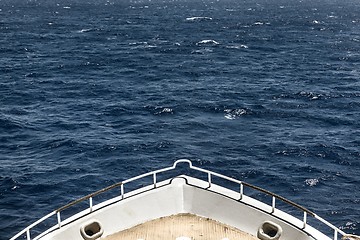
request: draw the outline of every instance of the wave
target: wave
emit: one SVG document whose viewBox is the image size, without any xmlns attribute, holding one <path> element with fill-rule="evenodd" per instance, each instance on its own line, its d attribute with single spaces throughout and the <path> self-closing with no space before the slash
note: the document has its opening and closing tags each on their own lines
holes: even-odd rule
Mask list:
<svg viewBox="0 0 360 240">
<path fill-rule="evenodd" d="M 319 182 L 319 179 L 315 178 L 311 178 L 313 179 L 307 179 L 305 180 L 305 184 L 312 187 L 312 186 L 316 186 Z"/>
<path fill-rule="evenodd" d="M 3 186 L 4 190 L 4 191 L 15 190 L 19 188 L 20 188 L 20 186 L 19 182 L 14 179 L 15 178 L 10 177 L 6 177 L 0 176 L 0 183 L 1 183 L 0 185 Z"/>
<path fill-rule="evenodd" d="M 4 133 L 6 131 L 13 130 L 17 130 L 29 128 L 29 124 L 24 120 L 19 118 L 16 118 L 9 116 L 0 115 L 0 129 L 3 129 Z M 25 115 L 27 114 L 25 113 L 24 113 Z"/>
<path fill-rule="evenodd" d="M 141 42 L 133 42 L 129 43 L 129 47 L 130 45 L 132 49 L 143 48 L 156 48 L 157 46 L 158 45 L 151 44 L 145 41 Z"/>
<path fill-rule="evenodd" d="M 76 31 L 79 33 L 83 33 L 92 31 L 94 29 L 88 28 L 84 29 L 83 29 Z"/>
<path fill-rule="evenodd" d="M 302 91 L 298 93 L 299 96 L 307 98 L 310 100 L 318 100 L 323 97 L 323 95 L 318 93 L 309 92 L 303 91 Z"/>
<path fill-rule="evenodd" d="M 264 23 L 262 22 L 255 22 L 254 25 L 264 25 Z"/>
<path fill-rule="evenodd" d="M 192 51 L 191 54 L 204 54 L 213 52 L 213 50 L 208 48 L 202 48 L 204 49 L 196 50 Z"/>
<path fill-rule="evenodd" d="M 232 45 L 226 46 L 226 48 L 231 49 L 246 49 L 250 48 L 246 45 L 242 44 L 238 45 Z"/>
<path fill-rule="evenodd" d="M 174 114 L 174 109 L 170 107 L 164 107 L 160 106 L 162 107 L 156 106 L 157 107 L 151 106 L 145 106 L 144 108 L 149 110 L 153 115 L 161 115 Z"/>
<path fill-rule="evenodd" d="M 202 40 L 196 43 L 196 45 L 219 45 L 220 43 L 214 40 L 208 39 L 206 40 Z"/>
<path fill-rule="evenodd" d="M 336 97 L 337 96 L 332 96 L 328 94 L 324 93 L 319 93 L 308 91 L 299 91 L 299 92 L 291 94 L 281 94 L 277 96 L 274 97 L 274 99 L 297 99 L 301 98 L 311 100 L 315 100 L 326 99 L 334 97 Z"/>
<path fill-rule="evenodd" d="M 163 108 L 159 111 L 156 113 L 155 114 L 155 115 L 168 114 L 173 114 L 174 112 L 175 111 L 171 108 L 166 107 L 164 108 Z"/>
<path fill-rule="evenodd" d="M 190 17 L 186 18 L 186 21 L 199 21 L 208 20 L 212 20 L 212 18 L 210 17 Z"/>
<path fill-rule="evenodd" d="M 242 116 L 245 115 L 249 114 L 250 112 L 249 110 L 240 108 L 241 109 L 226 109 L 224 110 L 225 114 L 224 116 L 226 119 L 233 120 Z"/>
</svg>

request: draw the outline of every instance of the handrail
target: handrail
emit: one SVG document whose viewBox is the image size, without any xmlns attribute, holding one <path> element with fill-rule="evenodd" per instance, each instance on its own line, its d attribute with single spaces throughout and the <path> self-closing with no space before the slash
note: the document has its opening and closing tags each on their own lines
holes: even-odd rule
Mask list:
<svg viewBox="0 0 360 240">
<path fill-rule="evenodd" d="M 214 176 L 233 182 L 240 185 L 239 191 L 240 195 L 240 199 L 237 200 L 241 202 L 244 195 L 244 186 L 251 188 L 255 190 L 263 193 L 272 197 L 272 210 L 269 214 L 273 214 L 275 209 L 276 209 L 275 204 L 276 199 L 281 201 L 302 211 L 304 215 L 303 220 L 303 229 L 305 229 L 307 224 L 307 215 L 310 215 L 330 228 L 334 231 L 334 235 L 333 240 L 337 240 L 337 235 L 340 234 L 345 237 L 347 234 L 341 230 L 324 219 L 320 217 L 306 208 L 287 199 L 269 191 L 264 189 L 242 181 L 237 180 L 233 178 L 217 173 L 197 167 L 193 166 L 191 161 L 187 159 L 180 159 L 174 162 L 173 166 L 168 167 L 142 174 L 124 181 L 116 183 L 112 185 L 85 196 L 69 203 L 59 208 L 33 223 L 20 232 L 9 240 L 14 240 L 18 239 L 22 235 L 26 234 L 26 239 L 31 240 L 30 230 L 42 222 L 46 220 L 55 215 L 57 215 L 58 228 L 61 228 L 64 221 L 61 220 L 61 212 L 79 203 L 89 200 L 89 209 L 91 213 L 93 210 L 93 197 L 118 187 L 120 187 L 120 194 L 122 201 L 125 197 L 124 185 L 130 182 L 147 177 L 152 175 L 154 188 L 158 187 L 157 186 L 157 174 L 169 171 L 175 169 L 179 163 L 188 163 L 190 169 L 191 169 L 208 174 L 208 183 L 210 189 L 212 182 L 212 176 Z"/>
<path fill-rule="evenodd" d="M 120 182 L 107 187 L 90 194 L 76 200 L 71 202 L 68 204 L 61 207 L 56 210 L 56 212 L 60 212 L 72 206 L 76 205 L 76 204 L 92 198 L 102 193 L 106 192 L 115 188 L 123 184 L 124 183 Z"/>
</svg>

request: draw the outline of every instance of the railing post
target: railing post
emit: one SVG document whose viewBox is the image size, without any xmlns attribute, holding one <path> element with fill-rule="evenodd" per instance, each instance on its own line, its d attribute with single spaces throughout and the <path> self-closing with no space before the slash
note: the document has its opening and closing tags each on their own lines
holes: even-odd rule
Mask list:
<svg viewBox="0 0 360 240">
<path fill-rule="evenodd" d="M 272 209 L 271 213 L 274 213 L 275 209 L 275 203 L 276 199 L 275 196 L 272 196 Z"/>
<path fill-rule="evenodd" d="M 124 199 L 124 184 L 121 184 L 120 189 L 121 187 L 121 199 Z"/>
<path fill-rule="evenodd" d="M 303 229 L 305 229 L 307 224 L 307 213 L 308 212 L 304 211 L 303 224 Z"/>
<path fill-rule="evenodd" d="M 58 226 L 60 230 L 61 227 L 61 220 L 60 211 L 58 211 L 57 214 Z"/>
<path fill-rule="evenodd" d="M 208 179 L 209 189 L 211 186 L 211 181 L 212 181 L 211 177 L 211 173 L 209 171 L 208 174 Z"/>
<path fill-rule="evenodd" d="M 156 173 L 157 172 L 153 173 L 153 180 L 154 188 L 158 187 L 157 186 L 157 182 Z"/>
<path fill-rule="evenodd" d="M 244 184 L 240 183 L 240 196 L 239 200 L 242 200 L 243 196 L 244 188 L 243 190 L 243 185 Z"/>
<path fill-rule="evenodd" d="M 338 234 L 338 232 L 336 228 L 334 231 L 334 240 L 337 240 Z"/>
<path fill-rule="evenodd" d="M 91 200 L 93 200 L 91 196 L 89 199 L 89 204 L 90 214 L 92 212 L 93 206 L 93 201 Z"/>
<path fill-rule="evenodd" d="M 27 229 L 26 233 L 27 237 L 27 240 L 31 240 L 30 233 L 30 229 Z"/>
</svg>

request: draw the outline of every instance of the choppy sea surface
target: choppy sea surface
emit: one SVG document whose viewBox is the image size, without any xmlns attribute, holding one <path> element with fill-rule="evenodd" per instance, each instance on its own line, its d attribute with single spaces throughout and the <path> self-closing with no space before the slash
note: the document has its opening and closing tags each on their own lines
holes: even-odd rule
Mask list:
<svg viewBox="0 0 360 240">
<path fill-rule="evenodd" d="M 178 158 L 190 158 L 194 164 L 262 187 L 281 195 L 310 209 L 348 233 L 360 234 L 360 2 L 355 0 L 217 0 L 174 0 L 44 1 L 0 0 L 0 239 L 8 239 L 26 226 L 64 204 L 114 183 L 151 170 L 169 166 Z"/>
</svg>

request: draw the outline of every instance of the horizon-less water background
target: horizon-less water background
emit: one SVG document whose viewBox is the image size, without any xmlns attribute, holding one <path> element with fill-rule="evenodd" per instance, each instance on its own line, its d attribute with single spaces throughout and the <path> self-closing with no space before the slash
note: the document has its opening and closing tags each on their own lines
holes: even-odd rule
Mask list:
<svg viewBox="0 0 360 240">
<path fill-rule="evenodd" d="M 0 239 L 7 239 L 37 219 L 66 203 L 116 182 L 144 172 L 171 165 L 178 158 L 191 158 L 196 165 L 263 187 L 309 208 L 347 232 L 360 235 L 360 1 L 311 0 L 243 0 L 212 0 L 92 1 L 0 1 Z"/>
</svg>

